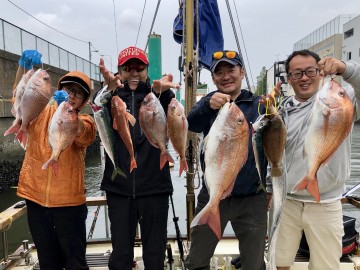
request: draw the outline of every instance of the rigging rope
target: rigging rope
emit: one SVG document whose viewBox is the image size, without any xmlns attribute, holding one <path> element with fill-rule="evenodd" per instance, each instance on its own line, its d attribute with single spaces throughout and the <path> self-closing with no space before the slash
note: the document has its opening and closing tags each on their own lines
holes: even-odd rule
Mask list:
<svg viewBox="0 0 360 270">
<path fill-rule="evenodd" d="M 249 59 L 247 52 L 245 43 L 240 22 L 238 13 L 237 8 L 235 2 L 235 0 L 233 0 L 233 3 L 235 7 L 235 10 L 237 18 L 240 31 L 240 33 L 243 43 L 244 48 L 247 61 L 248 67 L 249 67 L 249 71 L 251 79 L 252 85 L 255 85 L 254 82 L 251 70 Z"/>
<path fill-rule="evenodd" d="M 17 8 L 24 12 L 25 13 L 29 16 L 36 20 L 42 24 L 57 32 L 66 36 L 72 39 L 79 41 L 79 42 L 88 43 L 88 41 L 85 41 L 71 36 L 52 27 L 38 19 L 23 9 L 18 6 L 14 3 L 12 1 L 8 0 L 8 2 L 9 2 Z"/>
<path fill-rule="evenodd" d="M 227 6 L 229 15 L 231 22 L 234 34 L 238 49 L 239 53 L 240 56 L 243 62 L 245 64 L 244 59 L 241 51 L 240 44 L 238 39 L 236 30 L 232 14 L 230 6 L 228 0 L 225 1 Z M 249 91 L 251 91 L 249 80 L 247 74 L 247 72 L 245 72 L 245 77 Z M 245 66 L 244 64 L 244 68 L 245 68 Z"/>
<path fill-rule="evenodd" d="M 116 44 L 117 52 L 119 52 L 118 42 L 118 38 L 117 33 L 118 32 L 117 29 L 116 15 L 116 11 L 115 4 L 114 0 L 113 1 L 113 10 L 114 20 L 115 28 Z"/>
<path fill-rule="evenodd" d="M 138 31 L 136 40 L 135 44 L 135 48 L 137 45 L 139 34 L 141 27 L 143 18 L 146 5 L 147 0 L 145 0 L 143 9 L 141 18 Z"/>
<path fill-rule="evenodd" d="M 162 0 L 158 0 L 157 6 L 155 12 L 152 23 L 150 29 L 147 40 L 146 45 L 144 51 L 146 52 L 150 37 L 152 31 L 156 18 L 158 11 L 161 1 Z"/>
</svg>

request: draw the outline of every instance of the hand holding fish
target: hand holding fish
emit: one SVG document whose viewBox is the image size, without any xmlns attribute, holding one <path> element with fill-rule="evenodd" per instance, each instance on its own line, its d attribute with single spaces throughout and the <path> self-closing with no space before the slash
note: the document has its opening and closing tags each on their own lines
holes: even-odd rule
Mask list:
<svg viewBox="0 0 360 270">
<path fill-rule="evenodd" d="M 324 76 L 329 75 L 340 75 L 345 72 L 346 64 L 342 61 L 334 58 L 328 57 L 326 57 L 324 58 L 318 62 L 318 66 L 321 72 Z"/>
<path fill-rule="evenodd" d="M 211 108 L 214 109 L 220 109 L 226 102 L 230 102 L 230 95 L 221 93 L 220 92 L 216 92 L 211 98 L 209 102 Z"/>
<path fill-rule="evenodd" d="M 105 81 L 105 85 L 108 85 L 108 89 L 112 91 L 113 91 L 118 87 L 123 88 L 124 86 L 121 82 L 121 78 L 120 74 L 115 75 L 109 70 L 105 67 L 104 60 L 103 58 L 100 58 L 100 62 L 99 65 L 100 71 L 103 76 Z"/>
<path fill-rule="evenodd" d="M 153 90 L 154 88 L 155 93 L 159 94 L 160 93 L 163 91 L 169 90 L 170 88 L 174 88 L 179 89 L 180 87 L 180 85 L 175 83 L 173 83 L 173 75 L 171 74 L 167 74 L 159 80 L 153 80 L 152 87 Z"/>
<path fill-rule="evenodd" d="M 280 96 L 281 92 L 280 90 L 281 88 L 282 83 L 280 80 L 274 87 L 270 94 L 265 95 L 261 95 L 261 99 L 260 99 L 259 103 L 265 105 L 263 106 L 267 106 L 271 105 L 268 103 L 274 104 L 276 103 L 275 100 L 276 97 Z"/>
</svg>

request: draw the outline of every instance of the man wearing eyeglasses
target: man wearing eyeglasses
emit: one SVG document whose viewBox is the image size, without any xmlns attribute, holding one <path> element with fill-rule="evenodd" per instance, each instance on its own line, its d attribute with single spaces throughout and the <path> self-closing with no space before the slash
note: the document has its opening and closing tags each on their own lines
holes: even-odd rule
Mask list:
<svg viewBox="0 0 360 270">
<path fill-rule="evenodd" d="M 27 129 L 27 140 L 25 156 L 20 173 L 17 194 L 26 200 L 28 223 L 33 240 L 35 244 L 41 269 L 75 269 L 84 270 L 89 269 L 86 259 L 86 222 L 87 214 L 85 182 L 85 162 L 86 148 L 96 139 L 96 127 L 93 118 L 87 114 L 79 114 L 80 110 L 85 106 L 91 94 L 91 79 L 85 74 L 78 71 L 73 71 L 64 75 L 57 84 L 57 89 L 63 89 L 69 93 L 68 103 L 78 112 L 79 127 L 74 140 L 71 145 L 62 151 L 58 159 L 58 172 L 53 174 L 53 168 L 42 169 L 43 165 L 52 156 L 52 149 L 49 142 L 49 127 L 60 102 L 60 95 L 55 95 L 54 99 L 59 102 L 50 102 L 30 124 Z M 41 64 L 42 54 L 35 50 L 25 50 L 20 58 L 13 91 L 20 91 L 16 87 L 23 75 L 35 65 Z"/>
<path fill-rule="evenodd" d="M 317 54 L 308 50 L 300 50 L 292 53 L 286 61 L 285 67 L 289 83 L 296 94 L 287 98 L 283 102 L 283 109 L 282 116 L 287 127 L 287 142 L 285 147 L 287 179 L 287 198 L 284 202 L 276 248 L 276 264 L 278 270 L 289 270 L 295 259 L 303 232 L 305 233 L 310 252 L 309 270 L 340 270 L 340 258 L 342 254 L 343 219 L 341 201 L 342 195 L 346 187 L 344 182 L 349 179 L 350 171 L 351 135 L 348 136 L 327 163 L 320 167 L 317 174 L 320 196 L 319 204 L 306 189 L 292 194 L 293 187 L 307 174 L 307 157 L 303 157 L 304 138 L 309 127 L 311 110 L 314 105 L 317 92 L 322 86 L 323 75 L 339 75 L 351 86 L 344 88 L 353 102 L 355 110 L 354 121 L 359 118 L 360 74 L 360 64 L 351 61 L 345 62 L 332 58 L 325 58 L 321 60 Z"/>
<path fill-rule="evenodd" d="M 113 249 L 108 264 L 110 270 L 133 270 L 134 246 L 137 224 L 140 223 L 142 246 L 143 244 L 143 258 L 145 269 L 163 269 L 166 249 L 168 208 L 169 197 L 173 190 L 168 161 L 161 171 L 160 168 L 160 150 L 150 144 L 139 124 L 139 112 L 141 104 L 146 95 L 152 91 L 159 98 L 165 113 L 171 100 L 176 95 L 169 89 L 180 87 L 172 82 L 172 74 L 167 75 L 160 80 L 154 80 L 151 86 L 149 82 L 148 71 L 148 59 L 144 51 L 136 47 L 131 46 L 121 51 L 118 58 L 118 74 L 114 76 L 104 65 L 104 60 L 100 60 L 100 70 L 105 80 L 105 84 L 112 91 L 112 95 L 117 95 L 125 102 L 129 111 L 136 119 L 136 126 L 130 126 L 130 130 L 137 166 L 130 174 L 130 160 L 128 151 L 120 136 L 116 142 L 116 153 L 119 159 L 120 167 L 127 177 L 119 175 L 112 179 L 114 167 L 110 159 L 106 156 L 105 170 L 100 188 L 106 192 L 107 201 L 111 226 L 111 237 Z M 111 99 L 106 105 L 110 112 Z"/>
<path fill-rule="evenodd" d="M 241 264 L 241 270 L 260 270 L 265 269 L 264 258 L 265 240 L 267 225 L 267 199 L 265 189 L 257 171 L 251 143 L 249 143 L 247 160 L 237 176 L 234 187 L 230 196 L 221 200 L 219 205 L 220 213 L 221 233 L 223 233 L 228 222 L 230 222 L 236 236 L 239 240 L 239 248 L 241 256 L 241 262 L 237 262 L 237 265 Z M 249 91 L 241 88 L 245 72 L 243 63 L 237 52 L 225 50 L 213 53 L 210 67 L 212 78 L 217 90 L 210 93 L 201 99 L 190 112 L 188 116 L 189 130 L 203 134 L 205 138 L 209 132 L 211 127 L 214 122 L 221 107 L 227 102 L 234 102 L 244 114 L 248 123 L 255 122 L 259 115 L 258 106 L 260 97 L 254 95 Z M 196 269 L 210 269 L 210 260 L 213 255 L 219 240 L 207 224 L 194 226 L 191 235 L 192 242 L 190 252 L 185 262 L 187 268 L 191 270 Z M 209 193 L 203 180 L 203 186 L 199 193 L 197 200 L 196 215 L 200 212 L 209 201 Z M 200 158 L 202 169 L 206 166 L 204 162 L 204 153 L 202 152 Z M 262 159 L 262 166 L 266 167 L 267 161 Z M 264 106 L 259 110 L 264 113 Z M 249 131 L 250 142 L 252 135 Z"/>
</svg>

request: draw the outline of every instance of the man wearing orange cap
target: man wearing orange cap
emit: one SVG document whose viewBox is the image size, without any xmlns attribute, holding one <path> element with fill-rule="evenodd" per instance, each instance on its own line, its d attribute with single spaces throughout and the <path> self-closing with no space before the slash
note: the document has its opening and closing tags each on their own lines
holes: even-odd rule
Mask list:
<svg viewBox="0 0 360 270">
<path fill-rule="evenodd" d="M 151 86 L 148 74 L 148 59 L 144 51 L 136 47 L 129 47 L 119 52 L 118 63 L 118 74 L 114 75 L 105 68 L 103 59 L 100 60 L 100 70 L 108 87 L 112 91 L 112 95 L 117 95 L 126 103 L 127 108 L 136 120 L 135 126 L 129 126 L 137 165 L 130 173 L 130 163 L 129 154 L 120 137 L 117 141 L 116 151 L 121 169 L 125 172 L 126 178 L 118 174 L 115 179 L 112 179 L 114 167 L 110 159 L 106 157 L 105 171 L 100 188 L 105 191 L 109 210 L 109 216 L 111 223 L 111 236 L 113 248 L 109 261 L 109 270 L 131 270 L 133 265 L 135 239 L 137 224 L 140 224 L 145 269 L 152 270 L 163 269 L 164 265 L 167 235 L 168 202 L 173 190 L 168 162 L 160 171 L 160 150 L 150 144 L 139 124 L 139 110 L 144 97 L 153 90 L 159 99 L 165 112 L 171 100 L 175 95 L 168 89 L 179 86 L 172 83 L 172 74 L 167 75 L 160 80 L 154 80 Z M 111 101 L 106 104 L 109 110 Z"/>
</svg>

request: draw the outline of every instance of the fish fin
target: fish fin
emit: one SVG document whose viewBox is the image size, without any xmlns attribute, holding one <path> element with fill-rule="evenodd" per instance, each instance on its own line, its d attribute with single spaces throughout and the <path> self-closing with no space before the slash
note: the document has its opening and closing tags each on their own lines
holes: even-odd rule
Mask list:
<svg viewBox="0 0 360 270">
<path fill-rule="evenodd" d="M 198 225 L 207 224 L 217 237 L 220 241 L 222 235 L 221 231 L 220 216 L 219 207 L 218 204 L 214 211 L 211 211 L 210 206 L 210 205 L 208 204 L 196 215 L 191 224 L 191 228 Z"/>
<path fill-rule="evenodd" d="M 118 130 L 117 125 L 115 119 L 113 122 L 113 128 L 114 130 Z"/>
<path fill-rule="evenodd" d="M 183 171 L 184 170 L 188 171 L 188 166 L 185 158 L 182 158 L 180 161 L 179 176 L 180 177 Z"/>
<path fill-rule="evenodd" d="M 326 138 L 329 128 L 329 122 L 330 114 L 331 114 L 330 110 L 326 109 L 328 110 L 323 110 L 324 122 L 323 132 L 324 134 L 323 133 L 324 138 Z"/>
<path fill-rule="evenodd" d="M 137 168 L 137 164 L 135 158 L 133 157 L 131 158 L 130 167 L 130 174 L 134 168 Z"/>
<path fill-rule="evenodd" d="M 19 142 L 25 146 L 26 146 L 27 135 L 27 131 L 25 130 L 21 130 L 21 128 L 17 134 L 16 132 L 15 140 L 19 140 Z"/>
<path fill-rule="evenodd" d="M 15 134 L 19 132 L 20 126 L 20 122 L 18 123 L 19 122 L 14 122 L 12 126 L 8 129 L 5 131 L 4 136 L 5 136 L 15 133 Z"/>
<path fill-rule="evenodd" d="M 127 178 L 124 172 L 117 166 L 116 166 L 113 171 L 112 175 L 111 180 L 114 181 L 116 177 L 116 175 L 119 175 L 125 178 Z"/>
<path fill-rule="evenodd" d="M 125 113 L 126 117 L 126 118 L 131 125 L 134 126 L 136 124 L 136 120 L 135 118 L 131 113 L 127 112 Z"/>
<path fill-rule="evenodd" d="M 160 154 L 160 170 L 162 170 L 162 169 L 166 163 L 168 161 L 174 163 L 175 163 L 173 159 L 170 154 L 166 151 L 162 151 Z"/>
<path fill-rule="evenodd" d="M 294 193 L 298 191 L 306 189 L 313 197 L 317 202 L 320 202 L 320 195 L 318 186 L 318 182 L 316 177 L 312 178 L 308 176 L 306 176 L 298 182 L 291 191 L 291 193 Z"/>
</svg>

